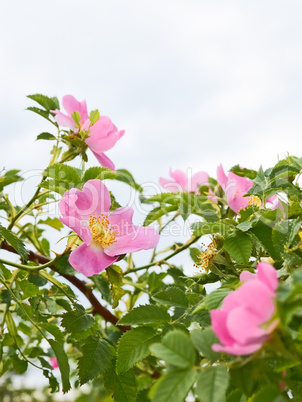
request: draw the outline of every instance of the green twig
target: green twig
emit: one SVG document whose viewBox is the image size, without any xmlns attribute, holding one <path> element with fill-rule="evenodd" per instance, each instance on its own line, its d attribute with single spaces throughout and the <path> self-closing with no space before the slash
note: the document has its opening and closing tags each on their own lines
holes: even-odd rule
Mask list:
<svg viewBox="0 0 302 402">
<path fill-rule="evenodd" d="M 200 239 L 201 236 L 197 236 L 199 237 L 194 237 L 182 246 L 177 248 L 175 251 L 163 259 L 159 261 L 153 262 L 149 264 L 136 268 L 126 271 L 125 275 L 131 272 L 135 272 L 139 271 L 143 269 L 147 269 L 153 266 L 158 266 L 164 264 L 168 260 L 184 250 L 188 248 L 193 244 Z"/>
</svg>

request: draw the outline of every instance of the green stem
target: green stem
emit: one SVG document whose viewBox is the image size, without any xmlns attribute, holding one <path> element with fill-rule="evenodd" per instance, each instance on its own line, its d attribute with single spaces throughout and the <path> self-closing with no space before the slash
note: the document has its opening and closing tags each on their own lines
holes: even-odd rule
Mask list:
<svg viewBox="0 0 302 402">
<path fill-rule="evenodd" d="M 180 215 L 179 211 L 177 211 L 175 215 L 165 224 L 160 228 L 159 233 L 160 235 L 164 229 L 173 221 L 177 218 L 176 217 Z M 151 263 L 153 262 L 157 254 L 156 251 L 156 246 L 153 251 L 153 252 L 150 262 Z"/>
<path fill-rule="evenodd" d="M 135 272 L 139 271 L 143 269 L 147 269 L 153 266 L 158 266 L 163 264 L 167 262 L 166 261 L 178 254 L 184 250 L 188 248 L 193 244 L 200 239 L 201 236 L 197 236 L 199 237 L 194 237 L 182 246 L 177 248 L 175 251 L 163 259 L 159 261 L 153 262 L 149 264 L 136 268 L 130 270 L 125 273 L 127 274 L 131 272 Z"/>
<path fill-rule="evenodd" d="M 1 263 L 20 269 L 25 270 L 29 272 L 38 271 L 45 268 L 50 266 L 53 265 L 58 258 L 57 256 L 56 258 L 44 264 L 37 266 L 31 266 L 15 263 L 7 260 L 1 259 L 0 258 L 0 263 Z"/>
</svg>

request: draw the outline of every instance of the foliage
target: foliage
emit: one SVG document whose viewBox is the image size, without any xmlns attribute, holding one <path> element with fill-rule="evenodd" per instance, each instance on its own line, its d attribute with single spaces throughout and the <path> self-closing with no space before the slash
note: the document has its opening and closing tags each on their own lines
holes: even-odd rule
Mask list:
<svg viewBox="0 0 302 402">
<path fill-rule="evenodd" d="M 143 188 L 126 169 L 111 170 L 98 165 L 85 170 L 86 151 L 81 132 L 62 130 L 54 118 L 53 110 L 60 108 L 57 98 L 36 94 L 28 97 L 39 105 L 27 108 L 49 121 L 57 132 L 43 132 L 36 138 L 52 144 L 50 163 L 44 169 L 41 182 L 27 205 L 15 205 L 4 190 L 22 179 L 19 169 L 2 172 L 0 178 L 0 206 L 3 218 L 0 224 L 0 325 L 0 374 L 5 379 L 0 393 L 11 396 L 11 375 L 23 375 L 31 366 L 48 380 L 50 393 L 67 392 L 73 387 L 77 401 L 89 401 L 96 397 L 106 401 L 184 401 L 189 393 L 198 401 L 282 401 L 302 399 L 302 331 L 301 326 L 302 304 L 302 216 L 300 176 L 302 169 L 302 158 L 288 156 L 271 168 L 254 170 L 234 165 L 232 172 L 251 181 L 250 191 L 244 196 L 251 197 L 251 204 L 237 215 L 228 206 L 224 192 L 214 177 L 196 193 L 179 192 L 171 193 L 163 192 L 147 196 L 143 193 Z M 135 254 L 120 255 L 116 263 L 105 270 L 88 278 L 80 277 L 68 261 L 69 252 L 81 243 L 75 233 L 69 234 L 64 252 L 50 261 L 49 230 L 56 234 L 58 240 L 65 235 L 64 226 L 59 219 L 44 212 L 44 207 L 59 200 L 64 193 L 72 188 L 82 189 L 86 181 L 105 180 L 109 190 L 113 181 L 120 181 L 136 194 L 135 198 L 147 211 L 143 226 L 157 225 L 161 234 L 175 224 L 182 229 L 189 219 L 193 223 L 186 242 L 181 244 L 177 237 L 170 236 L 172 244 L 164 249 L 156 248 L 144 265 L 137 265 Z M 211 326 L 210 311 L 221 307 L 225 297 L 240 286 L 241 271 L 254 272 L 259 261 L 267 261 L 277 269 L 279 284 L 277 291 L 275 317 L 280 323 L 260 350 L 248 356 L 236 356 L 215 352 L 211 346 L 220 342 Z M 188 266 L 194 274 L 187 276 L 178 262 L 180 252 L 192 259 Z M 82 158 L 82 168 L 78 169 L 66 163 L 76 157 Z M 272 210 L 266 201 L 273 196 L 279 197 L 278 207 Z M 96 109 L 90 113 L 91 125 L 98 121 L 100 114 Z M 56 357 L 60 376 L 55 375 L 50 358 Z M 118 194 L 111 194 L 112 209 L 118 208 Z M 32 390 L 27 390 L 34 400 L 43 400 Z M 91 385 L 85 392 L 80 391 L 83 384 Z M 81 123 L 75 113 L 78 131 Z M 16 400 L 22 392 L 16 390 Z M 51 395 L 44 400 L 56 400 Z"/>
</svg>

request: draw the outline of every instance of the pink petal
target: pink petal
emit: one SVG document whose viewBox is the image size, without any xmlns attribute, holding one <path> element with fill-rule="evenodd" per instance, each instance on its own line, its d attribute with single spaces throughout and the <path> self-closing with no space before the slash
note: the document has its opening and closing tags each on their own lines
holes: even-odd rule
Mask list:
<svg viewBox="0 0 302 402">
<path fill-rule="evenodd" d="M 187 183 L 187 178 L 186 173 L 180 170 L 176 170 L 173 172 L 170 168 L 170 175 L 175 181 L 178 184 L 184 189 L 186 187 Z"/>
<path fill-rule="evenodd" d="M 238 213 L 240 210 L 241 209 L 245 209 L 248 205 L 249 207 L 249 201 L 248 197 L 243 197 L 242 194 L 238 193 L 231 199 L 227 196 L 230 194 L 226 194 L 227 201 L 229 206 L 234 212 Z"/>
<path fill-rule="evenodd" d="M 103 153 L 99 153 L 92 151 L 94 155 L 97 159 L 99 163 L 103 166 L 108 168 L 114 171 L 115 171 L 115 166 L 113 162 Z"/>
<path fill-rule="evenodd" d="M 262 323 L 264 323 L 269 320 L 272 316 L 275 310 L 275 306 L 272 297 L 272 293 L 268 287 L 257 279 L 255 280 L 246 282 L 237 289 L 235 293 L 241 306 L 245 307 L 258 316 Z"/>
<path fill-rule="evenodd" d="M 116 261 L 119 257 L 111 257 L 104 253 L 104 251 L 101 247 L 88 246 L 84 243 L 71 252 L 69 259 L 70 264 L 79 272 L 80 272 L 86 276 L 91 276 L 97 274 L 101 272 Z"/>
<path fill-rule="evenodd" d="M 101 116 L 99 120 L 90 128 L 90 135 L 85 141 L 91 150 L 98 153 L 102 153 L 107 151 L 113 147 L 116 143 L 124 134 L 124 130 L 118 131 L 116 126 L 113 124 L 109 118 L 105 116 Z"/>
<path fill-rule="evenodd" d="M 63 127 L 67 127 L 71 129 L 72 130 L 74 129 L 76 124 L 75 123 L 71 117 L 64 114 L 60 111 L 58 110 L 56 110 L 52 112 L 56 114 L 55 119 L 59 125 Z"/>
<path fill-rule="evenodd" d="M 102 213 L 106 213 L 110 210 L 111 202 L 110 194 L 107 188 L 101 180 L 95 179 L 94 180 L 90 180 L 83 186 L 83 191 L 89 200 L 89 215 L 99 215 Z"/>
<path fill-rule="evenodd" d="M 69 191 L 65 192 L 63 197 L 59 202 L 59 209 L 61 214 L 64 215 L 72 215 L 72 216 L 80 218 L 76 211 L 77 210 L 76 203 L 78 196 L 76 195 L 77 189 L 74 188 Z"/>
<path fill-rule="evenodd" d="M 276 270 L 271 264 L 263 262 L 257 264 L 257 278 L 263 283 L 274 293 L 278 285 L 277 271 Z"/>
<path fill-rule="evenodd" d="M 161 177 L 159 179 L 159 183 L 166 191 L 171 192 L 178 192 L 183 191 L 183 189 L 181 185 L 172 181 L 170 180 L 172 179 L 165 179 Z"/>
<path fill-rule="evenodd" d="M 70 228 L 88 245 L 90 244 L 92 239 L 91 235 L 91 231 L 87 225 L 88 222 L 84 222 L 72 216 L 65 215 L 65 216 L 59 218 L 62 223 Z"/>
<path fill-rule="evenodd" d="M 266 334 L 263 329 L 259 328 L 259 326 L 262 322 L 261 318 L 260 318 L 248 309 L 242 306 L 234 309 L 228 313 L 226 325 L 229 333 L 236 342 L 242 344 L 246 344 L 249 340 L 262 337 Z"/>
<path fill-rule="evenodd" d="M 226 324 L 227 322 L 228 312 L 220 310 L 211 310 L 210 313 L 212 326 L 213 330 L 219 339 L 221 343 L 225 344 L 226 345 L 232 345 L 235 341 L 230 334 Z"/>
<path fill-rule="evenodd" d="M 53 358 L 50 358 L 50 363 L 53 369 L 55 369 L 59 367 L 58 364 L 57 360 L 54 356 Z"/>
<path fill-rule="evenodd" d="M 231 172 L 229 174 L 229 180 L 232 181 L 234 180 L 237 184 L 238 190 L 244 194 L 248 192 L 253 185 L 253 182 L 245 177 L 241 177 Z"/>
<path fill-rule="evenodd" d="M 115 226 L 119 232 L 121 236 L 125 235 L 127 233 L 123 233 L 123 229 L 128 227 L 133 226 L 132 221 L 134 212 L 133 208 L 129 207 L 120 207 L 122 208 L 118 208 L 110 213 L 109 220 L 110 225 Z"/>
<path fill-rule="evenodd" d="M 228 180 L 227 176 L 226 176 L 224 171 L 222 165 L 219 165 L 217 168 L 217 180 L 219 184 L 222 188 L 224 190 L 228 181 Z"/>
<path fill-rule="evenodd" d="M 79 112 L 81 116 L 81 120 L 87 120 L 89 116 L 88 115 L 86 102 L 85 100 L 81 102 L 77 101 L 72 95 L 65 95 L 62 99 L 62 104 L 67 113 L 70 115 L 75 111 Z"/>
<path fill-rule="evenodd" d="M 222 352 L 234 355 L 247 355 L 253 353 L 258 350 L 262 348 L 262 343 L 254 343 L 252 344 L 246 345 L 242 345 L 234 344 L 231 346 L 225 346 L 217 344 L 212 345 L 212 349 L 217 352 Z"/>
<path fill-rule="evenodd" d="M 81 127 L 81 130 L 86 131 L 89 129 L 90 125 L 90 123 L 91 123 L 89 119 L 87 119 L 87 121 L 86 119 L 84 123 Z"/>
<path fill-rule="evenodd" d="M 239 296 L 238 298 L 238 290 L 230 293 L 224 298 L 221 309 L 222 310 L 226 312 L 228 312 L 235 308 L 239 307 L 241 305 L 241 301 Z"/>
<path fill-rule="evenodd" d="M 194 192 L 198 191 L 198 186 L 201 185 L 208 185 L 208 174 L 205 172 L 199 172 L 195 174 L 194 174 L 191 179 L 191 188 L 189 188 L 189 184 L 188 182 L 186 191 L 190 192 Z"/>
<path fill-rule="evenodd" d="M 242 271 L 240 275 L 240 281 L 245 282 L 251 280 L 253 280 L 257 278 L 257 275 L 252 273 L 248 271 Z"/>
<path fill-rule="evenodd" d="M 104 250 L 107 255 L 112 256 L 143 250 L 153 249 L 157 244 L 159 240 L 159 234 L 155 229 L 151 227 L 146 227 L 132 226 L 128 225 L 127 228 L 123 228 L 123 232 L 128 234 L 122 236 L 118 236 L 115 243 L 108 247 Z"/>
<path fill-rule="evenodd" d="M 59 204 L 60 210 L 64 216 L 64 207 L 68 215 L 75 217 L 82 220 L 89 220 L 89 217 L 94 215 L 99 216 L 103 213 L 108 213 L 111 205 L 111 200 L 109 192 L 106 186 L 101 180 L 96 179 L 87 181 L 83 187 L 83 191 L 76 189 L 72 189 L 68 192 L 66 192 L 63 198 L 64 202 L 61 200 Z M 68 204 L 68 209 L 67 211 L 66 204 Z"/>
</svg>

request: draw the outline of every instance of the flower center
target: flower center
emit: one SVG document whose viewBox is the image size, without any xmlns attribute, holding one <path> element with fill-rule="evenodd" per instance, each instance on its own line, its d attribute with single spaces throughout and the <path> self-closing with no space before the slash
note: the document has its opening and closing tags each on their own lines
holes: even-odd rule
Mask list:
<svg viewBox="0 0 302 402">
<path fill-rule="evenodd" d="M 208 268 L 211 262 L 211 261 L 216 253 L 217 245 L 215 240 L 214 238 L 208 246 L 207 246 L 205 250 L 201 252 L 201 254 L 197 257 L 198 261 L 196 264 L 196 266 L 200 267 L 206 271 L 207 271 Z M 201 244 L 204 246 L 206 245 Z"/>
<path fill-rule="evenodd" d="M 261 207 L 261 201 L 259 197 L 257 196 L 252 195 L 248 197 L 248 203 L 251 207 L 253 205 L 257 207 Z"/>
<path fill-rule="evenodd" d="M 109 222 L 107 215 L 102 214 L 102 215 L 97 217 L 95 216 L 90 216 L 88 225 L 90 229 L 93 241 L 100 243 L 103 247 L 107 247 L 116 242 L 116 237 L 118 234 L 117 230 L 112 227 Z"/>
</svg>

